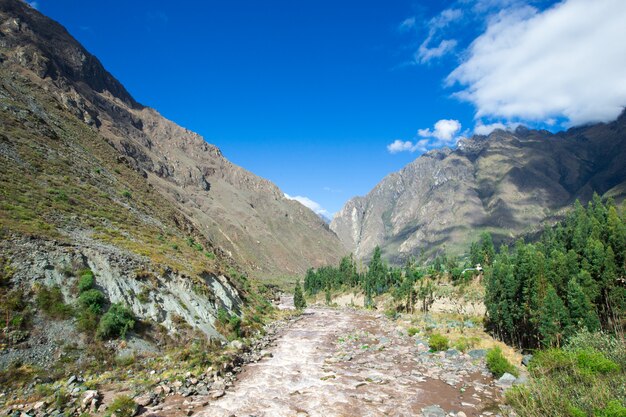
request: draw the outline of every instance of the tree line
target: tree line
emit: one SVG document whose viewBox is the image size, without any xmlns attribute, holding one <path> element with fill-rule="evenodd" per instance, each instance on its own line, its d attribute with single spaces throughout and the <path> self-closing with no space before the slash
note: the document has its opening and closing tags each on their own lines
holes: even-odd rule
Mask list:
<svg viewBox="0 0 626 417">
<path fill-rule="evenodd" d="M 611 199 L 605 203 L 595 194 L 586 207 L 576 200 L 574 208 L 563 221 L 545 230 L 536 243 L 525 243 L 520 239 L 510 248 L 504 244 L 497 252 L 479 250 L 481 243 L 473 244 L 474 254 L 485 266 L 485 300 L 489 328 L 501 340 L 525 348 L 560 346 L 570 337 L 583 328 L 590 331 L 605 330 L 624 336 L 626 293 L 626 216 Z"/>
<path fill-rule="evenodd" d="M 458 270 L 458 279 L 462 279 L 461 269 L 457 267 L 458 261 L 454 258 L 449 258 L 444 254 L 438 256 L 429 264 L 425 266 L 420 265 L 415 259 L 410 259 L 401 267 L 390 266 L 383 260 L 380 248 L 376 247 L 370 260 L 366 266 L 358 264 L 353 254 L 342 258 L 338 266 L 326 266 L 315 269 L 309 269 L 306 274 L 303 287 L 306 295 L 313 296 L 323 291 L 326 295 L 326 299 L 329 303 L 331 292 L 339 290 L 360 289 L 365 295 L 365 307 L 374 307 L 374 301 L 375 297 L 385 293 L 390 293 L 394 298 L 399 309 L 403 311 L 412 312 L 416 307 L 426 312 L 434 300 L 436 287 L 432 279 L 453 270 Z"/>
</svg>

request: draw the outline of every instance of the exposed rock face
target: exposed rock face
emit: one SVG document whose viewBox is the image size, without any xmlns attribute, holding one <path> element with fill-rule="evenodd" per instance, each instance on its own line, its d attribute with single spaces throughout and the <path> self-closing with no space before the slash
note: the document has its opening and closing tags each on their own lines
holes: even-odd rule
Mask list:
<svg viewBox="0 0 626 417">
<path fill-rule="evenodd" d="M 543 222 L 554 220 L 577 198 L 585 202 L 595 192 L 622 200 L 626 192 L 626 113 L 614 122 L 572 129 L 553 135 L 546 131 L 529 130 L 521 127 L 514 132 L 496 130 L 488 136 L 476 136 L 460 142 L 455 150 L 448 149 L 434 150 L 421 156 L 400 171 L 386 176 L 367 196 L 351 198 L 330 224 L 347 248 L 361 258 L 367 258 L 378 244 L 391 261 L 400 262 L 412 255 L 444 248 L 449 252 L 458 254 L 464 251 L 481 230 L 489 230 L 497 240 L 504 240 L 535 231 Z"/>
<path fill-rule="evenodd" d="M 143 259 L 115 246 L 84 240 L 75 246 L 60 246 L 48 241 L 25 240 L 0 242 L 0 252 L 11 255 L 14 260 L 11 266 L 14 271 L 12 279 L 14 286 L 31 289 L 38 285 L 61 287 L 66 300 L 74 300 L 77 295 L 74 289 L 79 277 L 69 277 L 63 272 L 67 268 L 91 268 L 96 278 L 96 285 L 111 303 L 120 303 L 130 308 L 135 316 L 161 324 L 172 333 L 177 331 L 176 319 L 180 318 L 211 337 L 221 338 L 213 326 L 219 309 L 223 308 L 230 314 L 240 315 L 243 305 L 237 290 L 225 276 L 206 273 L 194 280 L 182 273 L 170 270 L 151 270 L 152 266 Z"/>
<path fill-rule="evenodd" d="M 53 97 L 65 111 L 93 128 L 99 136 L 120 153 L 120 162 L 134 169 L 167 200 L 182 212 L 198 232 L 215 246 L 222 249 L 247 271 L 257 275 L 303 273 L 308 267 L 336 262 L 345 251 L 337 237 L 321 219 L 299 203 L 287 199 L 275 185 L 231 163 L 224 158 L 217 147 L 209 144 L 200 136 L 165 119 L 154 110 L 138 104 L 115 78 L 61 26 L 18 0 L 3 0 L 0 4 L 0 66 L 16 76 L 29 79 L 32 88 Z"/>
</svg>

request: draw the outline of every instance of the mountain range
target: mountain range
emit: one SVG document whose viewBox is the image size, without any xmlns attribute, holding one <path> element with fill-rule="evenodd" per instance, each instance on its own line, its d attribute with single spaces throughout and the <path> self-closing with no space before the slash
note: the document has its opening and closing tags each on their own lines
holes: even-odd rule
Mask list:
<svg viewBox="0 0 626 417">
<path fill-rule="evenodd" d="M 626 113 L 622 114 L 616 121 L 574 128 L 554 134 L 544 130 L 531 130 L 521 126 L 512 131 L 496 130 L 486 136 L 479 135 L 460 140 L 455 149 L 445 148 L 432 150 L 422 155 L 401 170 L 387 176 L 365 196 L 352 198 L 334 217 L 330 227 L 339 237 L 347 249 L 360 258 L 368 258 L 376 246 L 381 247 L 383 255 L 392 262 L 399 263 L 413 256 L 428 255 L 445 251 L 457 255 L 465 252 L 481 231 L 491 232 L 495 241 L 504 242 L 538 231 L 543 224 L 556 221 L 576 199 L 587 202 L 595 192 L 603 196 L 623 200 L 626 194 Z"/>
</svg>

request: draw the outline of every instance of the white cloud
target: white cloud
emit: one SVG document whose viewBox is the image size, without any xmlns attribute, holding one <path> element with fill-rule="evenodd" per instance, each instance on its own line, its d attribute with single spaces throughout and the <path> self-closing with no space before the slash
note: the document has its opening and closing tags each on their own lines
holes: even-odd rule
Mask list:
<svg viewBox="0 0 626 417">
<path fill-rule="evenodd" d="M 427 24 L 428 30 L 428 34 L 426 38 L 420 45 L 414 56 L 414 62 L 423 64 L 427 63 L 434 59 L 439 58 L 449 53 L 456 47 L 457 43 L 456 39 L 441 39 L 441 31 L 451 23 L 459 19 L 463 16 L 463 12 L 459 9 L 454 9 L 450 8 L 443 11 L 438 15 L 432 18 Z M 434 42 L 437 46 L 431 46 Z"/>
<path fill-rule="evenodd" d="M 472 42 L 468 49 L 466 59 L 446 78 L 449 84 L 459 83 L 465 88 L 454 95 L 472 103 L 476 106 L 476 116 L 508 120 L 542 121 L 552 118 L 565 118 L 568 125 L 611 120 L 618 116 L 626 102 L 626 4 L 624 0 L 566 0 L 542 12 L 532 7 L 515 5 L 496 14 L 489 19 L 486 31 Z"/>
<path fill-rule="evenodd" d="M 474 134 L 481 135 L 488 135 L 497 129 L 504 130 L 512 131 L 516 129 L 521 124 L 516 122 L 508 122 L 504 123 L 500 122 L 496 122 L 488 124 L 483 124 L 482 120 L 478 120 L 474 129 Z"/>
<path fill-rule="evenodd" d="M 414 142 L 410 141 L 395 140 L 395 141 L 387 146 L 387 150 L 392 154 L 403 152 L 410 152 L 412 153 L 417 151 L 424 152 L 428 150 L 428 145 L 430 141 L 427 139 L 423 139 Z"/>
<path fill-rule="evenodd" d="M 461 130 L 461 123 L 457 120 L 447 119 L 443 119 L 436 122 L 433 128 L 419 129 L 417 135 L 423 139 L 412 141 L 405 141 L 398 139 L 387 146 L 387 150 L 392 154 L 403 152 L 417 152 L 415 151 L 425 152 L 431 149 L 446 146 L 453 146 L 460 138 L 459 134 Z"/>
<path fill-rule="evenodd" d="M 427 45 L 431 42 L 431 38 L 427 38 L 420 46 L 418 50 L 415 55 L 415 61 L 423 64 L 427 63 L 436 58 L 440 58 L 453 50 L 457 46 L 457 41 L 453 39 L 447 40 L 441 40 L 438 46 L 434 47 L 430 47 Z"/>
<path fill-rule="evenodd" d="M 38 1 L 25 1 L 28 5 L 34 9 L 38 9 L 39 5 Z"/>
<path fill-rule="evenodd" d="M 406 19 L 397 27 L 401 31 L 407 31 L 414 28 L 416 23 L 416 21 L 415 17 L 411 17 Z"/>
<path fill-rule="evenodd" d="M 479 122 L 475 127 L 474 129 L 474 133 L 478 135 L 488 135 L 492 132 L 497 129 L 506 130 L 507 126 L 502 123 L 498 122 L 490 124 L 483 124 Z"/>
<path fill-rule="evenodd" d="M 439 15 L 432 18 L 429 23 L 429 27 L 431 28 L 431 31 L 435 29 L 440 29 L 445 27 L 449 24 L 459 19 L 463 16 L 463 12 L 459 9 L 446 9 L 439 14 Z"/>
<path fill-rule="evenodd" d="M 291 196 L 285 193 L 284 196 L 288 199 L 297 201 L 317 214 L 323 216 L 327 218 L 332 217 L 332 215 L 318 203 L 314 201 L 307 197 L 301 196 Z"/>
<path fill-rule="evenodd" d="M 404 141 L 397 139 L 392 143 L 388 145 L 387 146 L 388 151 L 393 154 L 405 151 L 409 151 L 412 152 L 413 150 L 414 144 L 410 141 Z"/>
<path fill-rule="evenodd" d="M 450 142 L 456 135 L 461 129 L 461 124 L 458 120 L 448 119 L 441 119 L 435 123 L 433 130 L 427 128 L 418 130 L 418 135 L 422 137 L 433 137 L 443 142 Z"/>
</svg>

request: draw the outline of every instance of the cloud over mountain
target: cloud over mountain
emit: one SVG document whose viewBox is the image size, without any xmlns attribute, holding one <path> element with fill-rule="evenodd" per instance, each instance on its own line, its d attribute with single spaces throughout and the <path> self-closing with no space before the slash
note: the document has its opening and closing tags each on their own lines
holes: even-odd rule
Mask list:
<svg viewBox="0 0 626 417">
<path fill-rule="evenodd" d="M 505 9 L 490 17 L 485 31 L 472 42 L 463 61 L 447 78 L 448 85 L 460 84 L 463 88 L 454 95 L 476 106 L 476 116 L 506 120 L 542 121 L 554 117 L 565 118 L 568 125 L 614 120 L 619 114 L 626 103 L 626 34 L 626 3 L 622 0 L 566 0 L 542 12 L 530 6 L 516 6 Z"/>
</svg>

